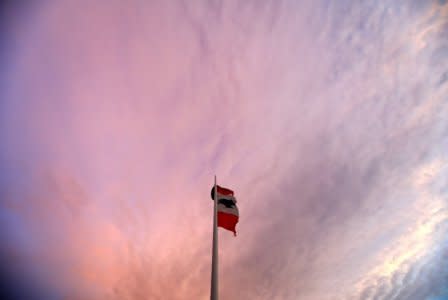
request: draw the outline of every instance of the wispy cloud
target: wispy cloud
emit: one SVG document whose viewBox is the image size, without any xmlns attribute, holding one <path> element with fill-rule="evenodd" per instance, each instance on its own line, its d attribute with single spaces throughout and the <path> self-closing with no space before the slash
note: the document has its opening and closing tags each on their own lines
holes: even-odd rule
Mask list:
<svg viewBox="0 0 448 300">
<path fill-rule="evenodd" d="M 89 1 L 49 2 L 35 7 L 32 21 L 14 23 L 15 34 L 7 39 L 21 42 L 18 47 L 7 47 L 10 68 L 0 74 L 3 82 L 0 130 L 0 180 L 3 257 L 15 252 L 18 258 L 8 264 L 12 267 L 23 264 L 25 272 L 51 293 L 69 299 L 207 299 L 209 291 L 211 231 L 211 202 L 207 196 L 215 173 L 220 183 L 235 189 L 241 214 L 237 239 L 223 232 L 220 237 L 220 291 L 223 299 L 423 299 L 442 294 L 446 283 L 445 206 L 447 161 L 446 148 L 447 46 L 446 41 L 448 6 L 442 2 L 401 1 L 329 2 L 250 1 L 240 2 L 202 1 L 110 3 L 106 6 Z"/>
</svg>

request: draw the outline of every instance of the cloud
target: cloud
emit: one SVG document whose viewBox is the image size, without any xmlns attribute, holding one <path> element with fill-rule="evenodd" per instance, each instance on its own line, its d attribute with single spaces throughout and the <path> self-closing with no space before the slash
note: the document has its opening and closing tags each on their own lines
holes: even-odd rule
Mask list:
<svg viewBox="0 0 448 300">
<path fill-rule="evenodd" d="M 14 24 L 18 39 L 23 39 L 16 52 L 8 48 L 11 68 L 1 74 L 3 81 L 1 116 L 0 181 L 2 234 L 6 253 L 21 253 L 11 266 L 22 265 L 45 289 L 67 299 L 206 299 L 209 291 L 211 230 L 211 202 L 207 196 L 215 173 L 220 184 L 235 189 L 241 215 L 237 239 L 220 232 L 220 293 L 224 299 L 422 299 L 443 293 L 446 242 L 441 234 L 445 231 L 446 114 L 444 77 L 448 67 L 442 58 L 445 54 L 446 4 L 414 2 L 388 4 L 376 1 L 355 4 L 342 1 L 336 3 L 272 1 L 252 2 L 134 2 L 128 5 L 113 0 L 107 7 L 97 3 L 72 1 L 42 4 L 35 9 L 33 23 Z"/>
</svg>

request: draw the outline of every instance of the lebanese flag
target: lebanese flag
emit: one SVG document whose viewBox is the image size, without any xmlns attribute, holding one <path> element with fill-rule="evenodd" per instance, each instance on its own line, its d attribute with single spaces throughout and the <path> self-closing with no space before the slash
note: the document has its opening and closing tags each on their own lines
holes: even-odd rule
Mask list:
<svg viewBox="0 0 448 300">
<path fill-rule="evenodd" d="M 217 194 L 218 204 L 217 211 L 218 226 L 233 232 L 236 237 L 236 225 L 239 219 L 239 214 L 238 209 L 236 205 L 236 199 L 232 190 L 225 188 L 221 187 L 217 185 Z M 211 197 L 214 201 L 214 188 L 212 188 L 211 193 Z"/>
</svg>

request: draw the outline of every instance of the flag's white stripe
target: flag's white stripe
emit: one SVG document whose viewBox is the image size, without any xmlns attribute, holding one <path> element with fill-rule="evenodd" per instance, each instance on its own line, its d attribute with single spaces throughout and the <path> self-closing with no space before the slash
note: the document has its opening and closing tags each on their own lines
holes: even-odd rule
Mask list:
<svg viewBox="0 0 448 300">
<path fill-rule="evenodd" d="M 239 212 L 237 207 L 235 206 L 231 208 L 226 207 L 225 205 L 221 204 L 218 203 L 218 211 L 221 212 L 231 214 L 237 216 L 239 216 Z"/>
<path fill-rule="evenodd" d="M 237 202 L 235 197 L 230 195 L 226 195 L 220 194 L 218 192 L 217 196 L 218 200 L 221 199 L 230 200 L 234 202 L 235 203 Z"/>
</svg>

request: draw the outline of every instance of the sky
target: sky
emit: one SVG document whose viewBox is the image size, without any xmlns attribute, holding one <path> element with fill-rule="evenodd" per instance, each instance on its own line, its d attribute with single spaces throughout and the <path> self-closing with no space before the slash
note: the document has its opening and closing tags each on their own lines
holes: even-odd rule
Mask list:
<svg viewBox="0 0 448 300">
<path fill-rule="evenodd" d="M 219 299 L 379 300 L 383 299 L 448 300 L 448 183 L 448 2 L 440 0 L 286 1 L 251 0 L 243 1 L 44 0 L 40 1 L 1 1 L 0 9 L 0 293 L 3 299 L 87 300 L 180 299 L 209 299 L 213 208 L 210 192 L 215 174 L 220 185 L 234 189 L 240 214 L 236 238 L 229 232 L 219 229 Z"/>
</svg>

